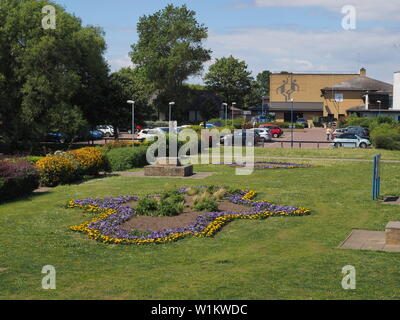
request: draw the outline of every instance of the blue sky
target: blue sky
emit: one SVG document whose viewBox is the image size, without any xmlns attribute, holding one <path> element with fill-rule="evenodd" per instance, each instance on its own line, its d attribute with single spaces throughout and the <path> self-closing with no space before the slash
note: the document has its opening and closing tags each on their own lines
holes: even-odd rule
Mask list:
<svg viewBox="0 0 400 320">
<path fill-rule="evenodd" d="M 393 72 L 400 70 L 400 6 L 397 0 L 378 1 L 374 0 L 209 0 L 178 1 L 148 0 L 55 0 L 70 12 L 81 18 L 84 25 L 92 25 L 101 26 L 105 31 L 108 48 L 106 57 L 113 71 L 130 64 L 128 54 L 131 45 L 137 41 L 136 26 L 139 18 L 146 14 L 151 14 L 171 3 L 177 5 L 184 4 L 196 11 L 198 21 L 205 24 L 209 29 L 209 38 L 204 45 L 213 51 L 213 59 L 231 55 L 246 61 L 254 75 L 263 70 L 301 72 L 356 72 L 362 66 L 366 67 L 369 76 L 385 81 L 391 82 Z M 343 15 L 341 9 L 350 2 L 355 7 L 357 16 L 356 30 L 343 30 L 342 25 Z M 190 80 L 201 84 L 201 77 L 196 77 Z"/>
</svg>

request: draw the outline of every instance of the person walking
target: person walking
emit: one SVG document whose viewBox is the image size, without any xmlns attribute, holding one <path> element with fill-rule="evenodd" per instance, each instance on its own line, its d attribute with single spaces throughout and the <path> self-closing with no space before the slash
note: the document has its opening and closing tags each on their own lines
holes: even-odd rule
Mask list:
<svg viewBox="0 0 400 320">
<path fill-rule="evenodd" d="M 327 141 L 330 141 L 331 140 L 332 132 L 333 134 L 331 127 L 328 127 L 326 131 L 327 137 Z"/>
</svg>

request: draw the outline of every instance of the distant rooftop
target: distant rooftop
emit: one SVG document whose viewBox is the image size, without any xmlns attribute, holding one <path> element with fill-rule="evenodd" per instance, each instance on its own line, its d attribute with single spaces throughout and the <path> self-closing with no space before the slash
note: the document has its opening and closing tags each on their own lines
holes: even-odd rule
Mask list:
<svg viewBox="0 0 400 320">
<path fill-rule="evenodd" d="M 347 81 L 343 82 L 333 86 L 322 89 L 324 91 L 334 90 L 341 91 L 339 90 L 346 91 L 373 91 L 381 93 L 393 93 L 393 85 L 377 80 L 367 77 L 358 77 Z"/>
</svg>

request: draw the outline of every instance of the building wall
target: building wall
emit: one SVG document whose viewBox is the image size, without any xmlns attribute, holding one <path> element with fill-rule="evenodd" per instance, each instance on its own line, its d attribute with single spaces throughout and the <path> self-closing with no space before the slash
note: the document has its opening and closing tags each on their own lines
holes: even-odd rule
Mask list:
<svg viewBox="0 0 400 320">
<path fill-rule="evenodd" d="M 359 74 L 271 74 L 270 97 L 271 102 L 284 102 L 290 101 L 291 98 L 294 98 L 296 102 L 321 102 L 324 100 L 321 96 L 321 89 L 335 85 L 342 82 L 347 81 L 360 76 Z"/>
<path fill-rule="evenodd" d="M 311 120 L 315 116 L 327 116 L 332 113 L 337 118 L 342 114 L 346 115 L 346 110 L 349 108 L 361 105 L 363 102 L 359 93 L 345 95 L 345 101 L 348 97 L 349 100 L 339 104 L 339 106 L 328 97 L 326 98 L 322 96 L 321 89 L 335 85 L 355 78 L 360 76 L 360 74 L 271 74 L 270 97 L 271 102 L 285 102 L 289 101 L 293 98 L 295 102 L 324 102 L 324 107 L 323 114 L 320 113 L 304 112 L 304 116 L 307 120 Z"/>
<path fill-rule="evenodd" d="M 324 98 L 324 116 L 332 114 L 335 118 L 339 118 L 341 114 L 342 115 L 347 115 L 347 110 L 353 107 L 359 106 L 364 104 L 364 100 L 363 98 L 364 92 L 360 91 L 342 91 L 344 92 L 338 91 L 330 91 L 325 93 Z M 344 98 L 343 102 L 335 102 L 335 93 L 342 93 Z"/>
</svg>

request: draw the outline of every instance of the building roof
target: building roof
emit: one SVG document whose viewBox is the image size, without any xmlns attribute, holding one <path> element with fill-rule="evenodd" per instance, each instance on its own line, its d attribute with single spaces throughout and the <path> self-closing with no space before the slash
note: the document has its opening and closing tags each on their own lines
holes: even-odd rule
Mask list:
<svg viewBox="0 0 400 320">
<path fill-rule="evenodd" d="M 377 80 L 367 77 L 357 77 L 355 78 L 338 84 L 333 86 L 322 89 L 322 91 L 328 91 L 332 90 L 339 91 L 374 91 L 382 93 L 393 93 L 393 85 Z"/>
<path fill-rule="evenodd" d="M 293 110 L 296 112 L 300 112 L 313 111 L 322 112 L 323 110 L 323 103 L 321 102 L 294 102 L 293 105 Z M 267 108 L 270 111 L 291 111 L 292 106 L 292 102 L 271 102 Z"/>
<path fill-rule="evenodd" d="M 360 105 L 362 106 L 353 107 L 348 109 L 347 111 L 350 112 L 364 112 L 362 113 L 372 112 L 391 113 L 399 113 L 400 115 L 400 110 L 392 109 L 370 109 L 366 110 L 365 107 L 365 105 Z"/>
</svg>

